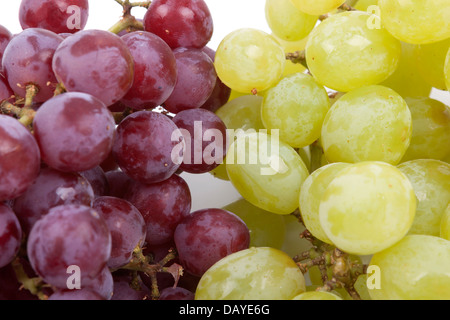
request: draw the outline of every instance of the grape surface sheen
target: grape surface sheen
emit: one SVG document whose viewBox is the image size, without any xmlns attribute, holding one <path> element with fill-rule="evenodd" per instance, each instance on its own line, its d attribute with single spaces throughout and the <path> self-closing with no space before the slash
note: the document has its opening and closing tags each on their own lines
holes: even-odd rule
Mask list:
<svg viewBox="0 0 450 320">
<path fill-rule="evenodd" d="M 304 277 L 300 270 L 293 260 L 287 255 L 281 251 L 272 248 L 264 247 L 258 248 L 251 248 L 229 255 L 212 266 L 202 277 L 198 285 L 195 296 L 196 300 L 283 300 L 290 299 L 299 294 L 306 291 Z"/>
</svg>

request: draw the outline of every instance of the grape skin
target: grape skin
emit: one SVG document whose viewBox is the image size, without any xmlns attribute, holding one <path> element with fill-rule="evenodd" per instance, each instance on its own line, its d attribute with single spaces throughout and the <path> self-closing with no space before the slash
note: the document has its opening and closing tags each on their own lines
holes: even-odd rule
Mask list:
<svg viewBox="0 0 450 320">
<path fill-rule="evenodd" d="M 440 237 L 442 238 L 450 241 L 450 201 L 449 204 L 442 218 L 442 219 L 440 227 Z"/>
<path fill-rule="evenodd" d="M 312 291 L 310 292 L 305 292 L 293 298 L 292 300 L 343 300 L 340 297 L 330 292 Z"/>
<path fill-rule="evenodd" d="M 283 252 L 276 249 L 265 247 L 247 249 L 230 255 L 222 259 L 211 267 L 202 277 L 196 291 L 195 300 L 286 300 L 291 299 L 297 295 L 306 291 L 304 277 L 300 270 L 293 260 Z"/>
<path fill-rule="evenodd" d="M 22 237 L 22 230 L 19 221 L 13 211 L 9 207 L 4 204 L 0 203 L 0 268 L 2 268 L 10 263 L 14 259 L 20 248 Z"/>
<path fill-rule="evenodd" d="M 309 14 L 315 15 L 319 15 L 327 13 L 333 11 L 345 2 L 345 0 L 291 0 L 294 5 L 299 9 Z"/>
<path fill-rule="evenodd" d="M 413 188 L 406 176 L 394 166 L 381 162 L 359 162 L 341 170 L 331 182 L 324 192 L 319 209 L 320 224 L 328 237 L 338 248 L 348 253 L 359 255 L 369 255 L 383 250 L 393 245 L 405 236 L 413 223 L 416 209 L 416 200 Z"/>
</svg>

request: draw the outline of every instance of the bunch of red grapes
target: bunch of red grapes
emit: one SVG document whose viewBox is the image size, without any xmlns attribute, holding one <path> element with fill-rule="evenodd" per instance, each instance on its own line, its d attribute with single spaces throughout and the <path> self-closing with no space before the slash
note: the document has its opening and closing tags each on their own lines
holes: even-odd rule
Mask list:
<svg viewBox="0 0 450 320">
<path fill-rule="evenodd" d="M 0 97 L 2 113 L 0 121 L 0 299 L 193 299 L 197 282 L 207 269 L 227 255 L 249 247 L 249 230 L 243 221 L 232 213 L 219 209 L 207 209 L 191 213 L 191 195 L 187 183 L 178 175 L 182 172 L 197 173 L 209 172 L 219 164 L 194 160 L 194 154 L 178 152 L 179 162 L 173 159 L 174 146 L 192 143 L 185 135 L 175 142 L 172 135 L 181 128 L 194 139 L 194 122 L 201 121 L 203 130 L 216 129 L 226 135 L 226 126 L 213 112 L 228 101 L 231 91 L 217 77 L 213 63 L 215 52 L 206 47 L 213 33 L 212 17 L 204 0 L 153 0 L 142 22 L 133 20 L 140 28 L 123 28 L 119 35 L 103 30 L 84 30 L 88 17 L 88 0 L 22 0 L 20 12 L 21 33 L 14 35 L 0 25 Z M 76 283 L 76 270 L 81 272 L 80 283 Z M 124 9 L 130 9 L 131 3 L 124 0 Z"/>
</svg>

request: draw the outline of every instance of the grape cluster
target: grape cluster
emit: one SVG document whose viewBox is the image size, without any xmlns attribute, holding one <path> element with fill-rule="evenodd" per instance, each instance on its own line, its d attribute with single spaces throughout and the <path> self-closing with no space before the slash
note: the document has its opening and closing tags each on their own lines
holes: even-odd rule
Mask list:
<svg viewBox="0 0 450 320">
<path fill-rule="evenodd" d="M 356 0 L 265 0 L 266 19 L 273 34 L 250 28 L 231 31 L 215 51 L 207 46 L 213 34 L 213 20 L 205 0 L 158 0 L 138 2 L 114 0 L 123 6 L 123 18 L 108 30 L 84 30 L 89 14 L 88 0 L 22 0 L 19 17 L 23 31 L 14 35 L 0 25 L 0 299 L 101 300 L 285 299 L 290 300 L 394 299 L 450 299 L 450 108 L 431 97 L 430 92 L 450 90 L 450 3 L 445 0 Z M 193 211 L 191 190 L 181 174 L 209 174 L 230 182 L 243 198 L 224 207 Z M 136 5 L 148 9 L 143 20 L 136 19 L 131 13 Z"/>
</svg>

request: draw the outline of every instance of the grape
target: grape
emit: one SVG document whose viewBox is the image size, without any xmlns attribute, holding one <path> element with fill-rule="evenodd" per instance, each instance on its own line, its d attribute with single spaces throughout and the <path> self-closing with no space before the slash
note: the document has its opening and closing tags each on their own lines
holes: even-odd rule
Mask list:
<svg viewBox="0 0 450 320">
<path fill-rule="evenodd" d="M 10 87 L 8 82 L 1 73 L 0 76 L 0 102 L 4 101 L 5 100 L 9 100 L 9 102 L 14 102 L 11 98 L 14 94 Z"/>
<path fill-rule="evenodd" d="M 333 15 L 326 19 L 311 32 L 306 47 L 306 57 L 309 70 L 319 83 L 337 91 L 347 92 L 366 85 L 372 85 L 380 83 L 393 74 L 397 67 L 401 54 L 401 43 L 391 36 L 384 28 L 378 29 L 369 29 L 367 22 L 371 15 L 363 12 L 353 11 Z"/>
<path fill-rule="evenodd" d="M 333 163 L 320 168 L 312 173 L 305 181 L 302 186 L 299 199 L 299 206 L 302 219 L 306 227 L 311 234 L 325 243 L 332 244 L 331 240 L 326 235 L 320 224 L 319 215 L 319 208 L 322 197 L 326 189 L 330 183 L 342 169 L 347 168 L 350 164 L 340 163 Z"/>
<path fill-rule="evenodd" d="M 306 37 L 313 29 L 318 19 L 317 15 L 312 15 L 306 14 L 295 7 L 291 1 L 292 0 L 266 0 L 265 7 L 265 13 L 266 19 L 270 28 L 276 36 L 287 41 L 297 41 Z"/>
<path fill-rule="evenodd" d="M 344 0 L 291 0 L 294 5 L 299 9 L 304 12 L 313 15 L 319 15 L 327 13 L 332 11 L 336 9 L 346 1 Z"/>
<path fill-rule="evenodd" d="M 105 173 L 101 167 L 97 166 L 92 169 L 85 171 L 79 173 L 89 182 L 93 189 L 95 197 L 97 197 L 104 196 L 109 194 L 109 187 L 107 179 Z"/>
<path fill-rule="evenodd" d="M 118 170 L 119 167 L 118 166 L 114 158 L 114 156 L 112 152 L 110 152 L 110 154 L 108 156 L 100 165 L 105 174 L 110 171 L 113 171 Z"/>
<path fill-rule="evenodd" d="M 9 264 L 15 257 L 19 250 L 22 238 L 22 232 L 19 221 L 13 211 L 9 207 L 4 204 L 0 203 L 0 267 L 1 268 Z"/>
<path fill-rule="evenodd" d="M 27 250 L 32 267 L 45 282 L 60 289 L 66 288 L 69 276 L 67 272 L 68 266 L 75 265 L 79 267 L 83 277 L 93 278 L 100 274 L 109 259 L 111 248 L 111 236 L 106 223 L 92 208 L 81 205 L 63 205 L 50 209 L 48 214 L 35 224 L 29 236 Z"/>
<path fill-rule="evenodd" d="M 111 233 L 112 245 L 110 257 L 108 261 L 108 266 L 114 269 L 122 267 L 130 262 L 134 249 L 143 246 L 145 242 L 146 232 L 146 228 L 144 220 L 140 212 L 132 204 L 125 200 L 112 197 L 98 197 L 93 204 L 93 209 L 97 211 L 103 218 L 106 222 Z"/>
<path fill-rule="evenodd" d="M 0 186 L 0 201 L 13 199 L 23 194 L 26 190 L 34 181 L 39 174 L 40 162 L 40 155 L 39 148 L 32 134 L 19 122 L 15 119 L 4 115 L 0 115 L 0 175 L 2 179 Z"/>
<path fill-rule="evenodd" d="M 214 112 L 228 102 L 231 93 L 231 89 L 226 86 L 218 77 L 216 83 L 216 84 L 212 93 L 208 99 L 201 107 L 202 108 Z M 208 55 L 213 62 L 215 61 L 215 56 L 216 52 L 208 47 L 205 47 L 201 50 Z"/>
<path fill-rule="evenodd" d="M 140 111 L 130 115 L 120 123 L 117 129 L 116 136 L 113 147 L 113 152 L 117 162 L 122 170 L 133 179 L 145 183 L 154 183 L 164 181 L 177 171 L 180 165 L 183 154 L 176 155 L 172 156 L 174 148 L 178 146 L 184 147 L 184 141 L 172 141 L 172 134 L 178 130 L 176 125 L 169 118 L 162 114 L 149 111 Z"/>
<path fill-rule="evenodd" d="M 343 299 L 338 296 L 330 292 L 316 291 L 313 291 L 309 292 L 305 292 L 300 294 L 293 298 L 292 300 L 341 300 Z"/>
<path fill-rule="evenodd" d="M 62 83 L 68 92 L 81 92 L 90 94 L 101 100 L 107 107 L 122 99 L 131 87 L 133 83 L 134 66 L 133 57 L 125 43 L 121 38 L 116 35 L 106 31 L 98 30 L 83 30 L 65 39 L 57 49 L 53 58 L 53 70 L 57 77 L 58 81 Z"/>
<path fill-rule="evenodd" d="M 107 300 L 111 300 L 112 296 L 113 296 L 114 286 L 113 276 L 108 267 L 104 267 L 102 271 L 95 277 L 92 278 L 84 277 L 81 278 L 81 289 L 91 289 L 100 294 L 103 298 Z"/>
<path fill-rule="evenodd" d="M 420 97 L 414 98 L 405 98 L 412 115 L 413 129 L 411 143 L 404 156 L 401 162 L 417 159 L 435 159 L 439 160 L 444 158 L 448 154 L 450 154 L 450 148 L 449 144 L 450 138 L 450 108 L 438 101 L 428 98 Z"/>
<path fill-rule="evenodd" d="M 146 239 L 149 244 L 154 245 L 164 244 L 172 239 L 175 229 L 180 222 L 190 214 L 191 206 L 191 196 L 189 188 L 187 184 L 179 175 L 174 175 L 161 183 L 147 184 L 137 183 L 133 185 L 125 196 L 125 199 L 132 203 L 140 212 L 144 218 L 147 229 L 147 234 Z"/>
<path fill-rule="evenodd" d="M 4 52 L 12 37 L 12 35 L 10 31 L 6 28 L 4 26 L 0 25 L 0 63 L 1 63 Z"/>
<path fill-rule="evenodd" d="M 304 277 L 300 270 L 293 260 L 283 252 L 272 248 L 263 247 L 259 248 L 252 248 L 232 254 L 222 259 L 214 265 L 202 276 L 195 295 L 196 300 L 282 300 L 291 299 L 306 290 Z"/>
<path fill-rule="evenodd" d="M 226 166 L 228 175 L 232 183 L 243 197 L 252 204 L 267 211 L 279 214 L 289 214 L 298 208 L 298 198 L 300 191 L 300 187 L 309 174 L 305 165 L 296 151 L 288 145 L 281 141 L 277 141 L 276 136 L 271 136 L 261 132 L 259 133 L 247 133 L 240 136 L 229 148 L 226 160 Z"/>
<path fill-rule="evenodd" d="M 167 42 L 169 46 L 173 49 L 180 47 L 187 47 L 202 48 L 208 43 L 212 36 L 213 32 L 213 23 L 211 14 L 206 3 L 202 0 L 153 0 L 150 7 L 145 16 L 144 21 L 145 30 L 153 33 L 157 35 Z"/>
<path fill-rule="evenodd" d="M 444 72 L 446 85 L 448 90 L 450 91 L 450 48 L 449 50 L 445 61 Z"/>
<path fill-rule="evenodd" d="M 356 4 L 354 6 L 355 9 L 362 11 L 367 11 L 370 6 L 373 6 L 378 4 L 378 0 L 358 0 Z"/>
<path fill-rule="evenodd" d="M 213 92 L 216 84 L 217 78 L 213 62 L 206 53 L 198 49 L 193 49 L 179 48 L 174 51 L 178 75 L 176 84 L 172 93 L 164 103 L 164 107 L 169 111 L 173 113 L 177 113 L 184 110 L 199 108 L 206 102 Z"/>
<path fill-rule="evenodd" d="M 89 182 L 83 177 L 76 173 L 65 173 L 49 168 L 43 168 L 34 183 L 19 197 L 15 199 L 13 208 L 21 223 L 24 232 L 28 235 L 36 222 L 49 212 L 48 211 L 52 208 L 60 205 L 79 204 L 87 206 L 91 206 L 94 200 L 94 192 Z"/>
<path fill-rule="evenodd" d="M 293 215 L 286 215 L 281 217 L 284 219 L 286 231 L 285 239 L 281 250 L 286 253 L 290 256 L 295 256 L 302 252 L 309 251 L 312 246 L 308 240 L 300 238 L 299 235 L 303 233 L 306 230 L 302 223 L 300 223 L 298 219 Z"/>
<path fill-rule="evenodd" d="M 446 0 L 412 0 L 408 1 L 396 0 L 380 0 L 378 4 L 381 14 L 381 18 L 383 25 L 393 36 L 402 41 L 415 44 L 423 44 L 437 42 L 446 39 L 450 37 L 450 21 L 448 18 L 448 12 L 450 9 L 450 3 Z"/>
<path fill-rule="evenodd" d="M 151 33 L 142 31 L 130 33 L 122 37 L 122 39 L 129 49 L 133 57 L 134 63 L 134 78 L 133 85 L 121 101 L 126 105 L 136 110 L 151 109 L 161 105 L 170 96 L 174 89 L 177 78 L 177 72 L 175 56 L 169 46 L 159 37 Z"/>
<path fill-rule="evenodd" d="M 228 129 L 235 129 L 233 130 L 241 129 L 245 131 L 251 129 L 259 130 L 265 128 L 261 119 L 261 110 L 263 99 L 261 96 L 245 95 L 230 101 L 216 111 L 216 115 L 220 117 Z"/>
<path fill-rule="evenodd" d="M 242 220 L 234 214 L 221 209 L 205 209 L 194 212 L 187 218 L 182 221 L 177 227 L 174 234 L 174 239 L 182 266 L 190 273 L 197 276 L 201 276 L 215 263 L 226 256 L 249 247 L 250 235 L 248 228 Z"/>
<path fill-rule="evenodd" d="M 263 210 L 251 204 L 244 199 L 242 199 L 225 206 L 223 209 L 235 214 L 244 221 L 250 232 L 250 247 L 270 247 L 278 249 L 281 249 L 284 242 L 286 230 L 285 223 L 283 217 Z"/>
<path fill-rule="evenodd" d="M 416 64 L 420 74 L 430 85 L 438 89 L 442 90 L 446 90 L 445 77 L 443 73 L 447 53 L 450 48 L 450 38 L 445 40 L 438 42 L 430 44 L 420 45 L 416 47 Z"/>
<path fill-rule="evenodd" d="M 322 124 L 329 109 L 330 104 L 326 90 L 322 86 L 318 85 L 310 75 L 299 73 L 287 76 L 283 79 L 274 87 L 268 90 L 265 95 L 262 110 L 262 121 L 267 129 L 280 129 L 280 139 L 295 148 L 302 148 L 311 144 L 320 137 Z"/>
<path fill-rule="evenodd" d="M 432 236 L 416 235 L 411 235 L 405 237 L 395 245 L 381 252 L 374 255 L 371 260 L 370 265 L 378 267 L 381 278 L 380 289 L 368 289 L 373 300 L 450 300 L 450 276 L 448 270 L 450 263 L 450 242 L 446 240 Z"/>
<path fill-rule="evenodd" d="M 405 174 L 412 184 L 417 200 L 417 208 L 414 222 L 409 232 L 411 234 L 419 234 L 435 236 L 439 236 L 440 232 L 440 224 L 444 213 L 450 198 L 450 165 L 441 161 L 433 160 L 420 159 L 403 163 L 398 166 L 399 170 Z"/>
<path fill-rule="evenodd" d="M 440 237 L 450 241 L 450 201 L 449 204 L 442 218 L 440 228 Z"/>
<path fill-rule="evenodd" d="M 328 237 L 338 248 L 348 253 L 362 255 L 374 254 L 393 245 L 405 236 L 413 223 L 416 207 L 416 201 L 413 188 L 405 175 L 394 166 L 381 162 L 359 162 L 341 170 L 331 182 L 323 194 L 319 209 L 320 224 Z"/>
<path fill-rule="evenodd" d="M 82 289 L 80 290 L 60 290 L 51 295 L 48 300 L 107 300 L 103 297 L 98 293 L 92 289 Z"/>
<path fill-rule="evenodd" d="M 174 288 L 173 287 L 171 288 L 167 288 L 163 290 L 162 290 L 160 295 L 159 300 L 195 300 L 195 294 L 183 288 L 178 287 Z"/>
<path fill-rule="evenodd" d="M 425 97 L 429 96 L 432 88 L 431 87 L 420 74 L 415 51 L 418 46 L 401 42 L 402 51 L 399 63 L 397 69 L 391 76 L 381 83 L 381 85 L 391 88 L 403 97 L 408 97 L 421 96 Z"/>
<path fill-rule="evenodd" d="M 273 86 L 279 81 L 285 66 L 285 55 L 283 50 L 274 38 L 262 31 L 248 28 L 237 30 L 227 35 L 220 44 L 216 52 L 215 66 L 218 76 L 228 87 L 239 92 L 249 94 L 255 89 L 258 91 L 263 91 Z"/>
<path fill-rule="evenodd" d="M 368 86 L 351 91 L 339 99 L 331 108 L 324 121 L 321 140 L 327 160 L 331 162 L 383 161 L 394 165 L 399 163 L 409 146 L 412 134 L 412 121 L 411 114 L 405 101 L 395 92 L 387 87 L 379 86 Z"/>
<path fill-rule="evenodd" d="M 124 198 L 125 195 L 129 190 L 134 182 L 128 175 L 121 171 L 110 171 L 104 174 L 107 179 L 109 187 L 109 196 L 120 198 Z"/>
<path fill-rule="evenodd" d="M 57 48 L 63 40 L 60 36 L 50 31 L 36 28 L 32 28 L 24 31 L 13 37 L 4 51 L 2 63 L 3 69 L 10 86 L 20 96 L 25 97 L 27 85 L 32 84 L 38 86 L 38 91 L 33 100 L 35 102 L 44 102 L 53 96 L 53 92 L 58 82 L 52 69 L 52 60 Z"/>
<path fill-rule="evenodd" d="M 183 136 L 186 143 L 186 148 L 183 161 L 180 167 L 183 171 L 196 174 L 205 173 L 212 170 L 222 163 L 227 151 L 227 128 L 221 119 L 216 115 L 210 111 L 203 109 L 192 109 L 179 112 L 172 120 L 182 131 Z"/>
<path fill-rule="evenodd" d="M 145 290 L 145 286 L 142 290 L 137 290 L 131 287 L 132 278 L 126 274 L 124 275 L 118 271 L 113 274 L 114 284 L 114 292 L 111 300 L 147 300 L 150 295 L 150 293 Z"/>
<path fill-rule="evenodd" d="M 58 33 L 74 33 L 85 27 L 89 13 L 89 1 L 87 0 L 22 0 L 20 5 L 19 14 L 20 23 L 23 29 L 32 28 L 43 28 Z"/>
<path fill-rule="evenodd" d="M 115 126 L 114 118 L 103 102 L 88 94 L 82 93 L 65 93 L 50 99 L 41 106 L 35 115 L 33 123 L 36 139 L 40 148 L 43 161 L 51 167 L 61 171 L 71 172 L 89 170 L 101 164 L 108 156 L 112 148 Z"/>
<path fill-rule="evenodd" d="M 281 46 L 286 54 L 304 50 L 308 39 L 308 37 L 297 41 L 286 41 L 275 36 L 277 35 L 272 35 L 275 39 Z M 294 63 L 287 59 L 283 73 L 283 77 L 291 74 L 298 73 L 302 73 L 307 69 L 300 63 Z"/>
<path fill-rule="evenodd" d="M 1 285 L 0 290 L 0 301 L 7 300 L 14 300 L 12 301 L 21 300 L 38 300 L 38 297 L 32 294 L 28 290 L 24 290 L 21 283 L 17 279 L 16 274 L 11 264 L 0 269 L 0 281 Z"/>
</svg>

